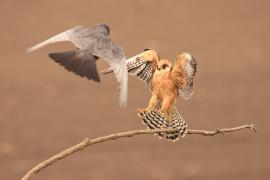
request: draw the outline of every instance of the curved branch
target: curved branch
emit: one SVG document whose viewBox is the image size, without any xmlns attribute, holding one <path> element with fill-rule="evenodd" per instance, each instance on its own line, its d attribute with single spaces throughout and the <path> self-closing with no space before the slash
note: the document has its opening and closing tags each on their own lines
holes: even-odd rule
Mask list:
<svg viewBox="0 0 270 180">
<path fill-rule="evenodd" d="M 33 175 L 37 174 L 40 171 L 49 166 L 53 164 L 59 160 L 64 158 L 91 145 L 111 140 L 114 140 L 125 137 L 131 137 L 137 135 L 147 134 L 151 134 L 169 132 L 175 132 L 175 130 L 171 129 L 156 129 L 152 130 L 148 129 L 149 130 L 136 130 L 119 133 L 109 135 L 90 140 L 90 139 L 86 138 L 81 142 L 59 153 L 40 163 L 33 168 L 25 174 L 25 176 L 20 180 L 27 180 L 31 179 Z M 244 125 L 237 127 L 231 128 L 227 128 L 219 129 L 211 131 L 203 130 L 195 130 L 189 129 L 187 130 L 187 134 L 192 134 L 208 136 L 213 136 L 219 134 L 224 134 L 230 132 L 234 132 L 243 129 L 249 129 L 255 132 L 256 132 L 256 130 L 253 124 L 249 124 L 251 125 Z"/>
</svg>

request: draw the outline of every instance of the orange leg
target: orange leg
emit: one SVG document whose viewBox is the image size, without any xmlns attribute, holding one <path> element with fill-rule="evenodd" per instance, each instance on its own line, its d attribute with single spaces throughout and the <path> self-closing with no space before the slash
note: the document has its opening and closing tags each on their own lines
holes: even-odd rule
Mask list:
<svg viewBox="0 0 270 180">
<path fill-rule="evenodd" d="M 151 98 L 147 107 L 148 108 L 140 108 L 137 110 L 141 111 L 145 111 L 148 112 L 153 109 L 156 104 L 158 99 L 156 95 L 153 94 Z"/>
<path fill-rule="evenodd" d="M 153 109 L 156 104 L 158 99 L 156 95 L 152 95 L 151 99 L 150 100 L 147 109 L 146 107 L 146 111 L 149 111 Z"/>
</svg>

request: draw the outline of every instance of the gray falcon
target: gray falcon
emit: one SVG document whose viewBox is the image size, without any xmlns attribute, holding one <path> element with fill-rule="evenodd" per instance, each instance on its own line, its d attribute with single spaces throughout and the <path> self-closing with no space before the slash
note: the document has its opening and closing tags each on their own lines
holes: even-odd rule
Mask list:
<svg viewBox="0 0 270 180">
<path fill-rule="evenodd" d="M 126 63 L 126 57 L 123 49 L 119 46 L 115 44 L 111 41 L 110 33 L 110 29 L 108 25 L 104 24 L 99 24 L 91 29 L 91 27 L 77 26 L 71 29 L 67 30 L 52 37 L 32 47 L 27 49 L 27 52 L 31 52 L 40 48 L 48 45 L 54 43 L 65 41 L 70 41 L 76 46 L 76 50 L 66 51 L 68 52 L 49 53 L 49 57 L 61 65 L 67 70 L 72 72 L 82 77 L 86 77 L 87 79 L 97 81 L 95 82 L 100 82 L 100 78 L 96 66 L 96 61 L 100 58 L 104 59 L 111 67 L 116 77 L 119 88 L 119 101 L 120 107 L 125 107 L 127 103 L 127 91 L 128 77 Z"/>
</svg>

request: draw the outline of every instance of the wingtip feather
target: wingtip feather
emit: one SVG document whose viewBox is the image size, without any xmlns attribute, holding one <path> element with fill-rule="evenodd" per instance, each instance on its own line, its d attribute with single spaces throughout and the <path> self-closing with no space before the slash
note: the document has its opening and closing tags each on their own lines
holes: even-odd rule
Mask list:
<svg viewBox="0 0 270 180">
<path fill-rule="evenodd" d="M 26 53 L 29 53 L 33 51 L 32 47 L 28 47 L 30 48 L 26 48 Z"/>
</svg>

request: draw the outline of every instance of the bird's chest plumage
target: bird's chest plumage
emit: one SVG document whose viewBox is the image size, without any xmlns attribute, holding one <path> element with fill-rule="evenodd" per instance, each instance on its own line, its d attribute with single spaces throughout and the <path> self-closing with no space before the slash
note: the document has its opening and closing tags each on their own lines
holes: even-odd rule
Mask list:
<svg viewBox="0 0 270 180">
<path fill-rule="evenodd" d="M 164 99 L 165 96 L 173 96 L 177 95 L 177 87 L 173 79 L 173 78 L 169 72 L 155 72 L 153 76 L 152 86 L 153 90 L 152 89 L 153 93 L 157 95 L 159 99 Z"/>
</svg>

